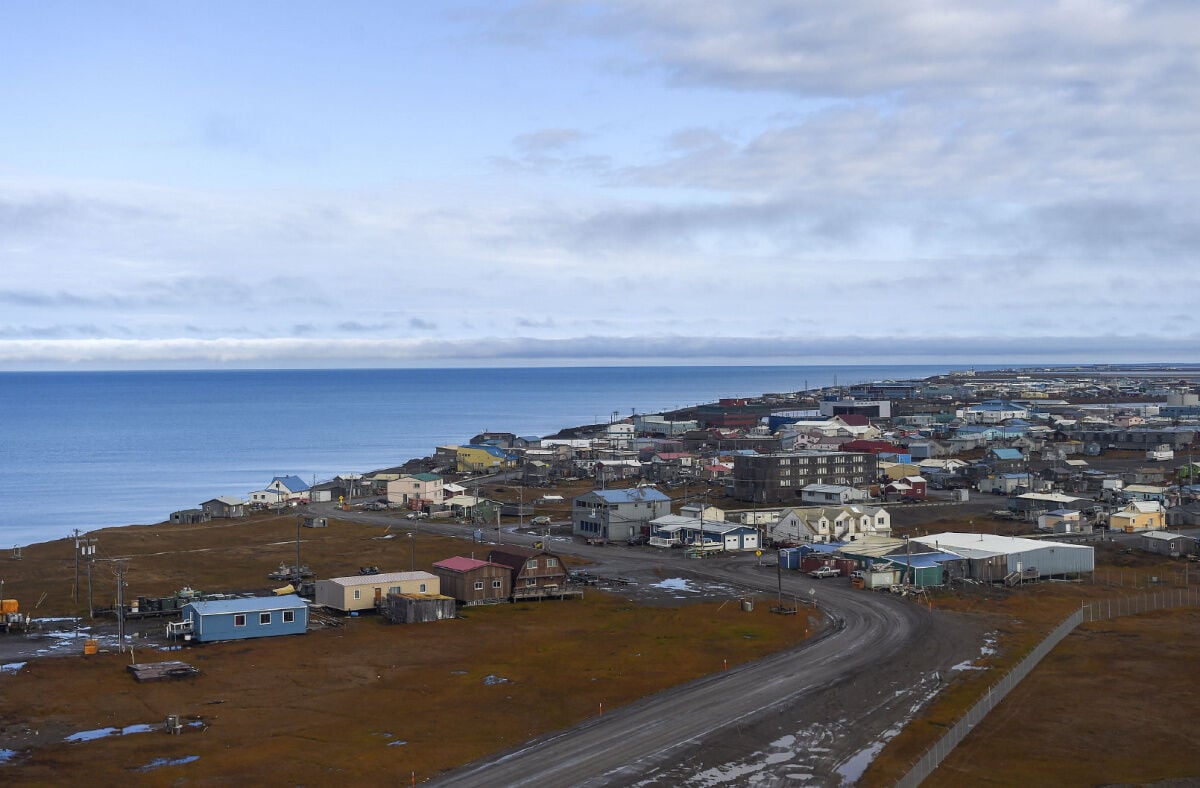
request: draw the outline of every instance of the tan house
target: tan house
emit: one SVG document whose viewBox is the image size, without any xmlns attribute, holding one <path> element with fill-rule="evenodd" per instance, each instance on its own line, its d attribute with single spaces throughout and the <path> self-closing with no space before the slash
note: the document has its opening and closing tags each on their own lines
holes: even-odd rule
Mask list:
<svg viewBox="0 0 1200 788">
<path fill-rule="evenodd" d="M 1110 515 L 1109 522 L 1110 529 L 1120 530 L 1128 533 L 1151 530 L 1161 530 L 1165 528 L 1165 513 L 1161 505 L 1156 501 L 1134 501 L 1122 509 Z"/>
<path fill-rule="evenodd" d="M 428 572 L 417 571 L 351 576 L 320 580 L 315 583 L 314 603 L 345 613 L 374 609 L 380 605 L 388 594 L 410 594 L 433 595 L 440 594 L 440 578 Z"/>
<path fill-rule="evenodd" d="M 848 505 L 837 507 L 814 507 L 790 508 L 782 511 L 779 520 L 767 527 L 767 537 L 775 544 L 821 543 L 858 540 L 868 536 L 887 537 L 891 536 L 890 515 L 886 509 L 861 505 Z"/>
<path fill-rule="evenodd" d="M 427 473 L 403 475 L 396 479 L 387 482 L 387 499 L 390 504 L 404 506 L 408 508 L 417 509 L 433 504 L 441 503 L 445 495 L 443 478 L 437 474 Z"/>
<path fill-rule="evenodd" d="M 457 556 L 433 563 L 433 571 L 440 579 L 444 592 L 465 606 L 503 602 L 507 601 L 511 594 L 512 573 L 510 567 L 505 565 L 461 556 Z"/>
</svg>

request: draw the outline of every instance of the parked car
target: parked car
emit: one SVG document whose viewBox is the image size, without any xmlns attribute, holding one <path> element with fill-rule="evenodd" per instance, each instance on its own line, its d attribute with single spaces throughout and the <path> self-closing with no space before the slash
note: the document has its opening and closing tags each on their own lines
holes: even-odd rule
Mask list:
<svg viewBox="0 0 1200 788">
<path fill-rule="evenodd" d="M 550 525 L 552 521 L 552 518 L 548 516 L 537 516 L 532 518 L 531 524 L 537 526 L 541 526 Z"/>
<path fill-rule="evenodd" d="M 820 579 L 831 577 L 837 577 L 841 575 L 841 570 L 834 567 L 824 566 L 811 571 L 808 574 L 812 577 Z"/>
</svg>

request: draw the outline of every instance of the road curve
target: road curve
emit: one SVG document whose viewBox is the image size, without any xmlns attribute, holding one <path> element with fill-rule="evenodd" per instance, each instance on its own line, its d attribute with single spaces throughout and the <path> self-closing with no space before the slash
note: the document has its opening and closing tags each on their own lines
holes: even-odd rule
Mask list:
<svg viewBox="0 0 1200 788">
<path fill-rule="evenodd" d="M 820 604 L 832 624 L 825 633 L 801 646 L 661 692 L 604 715 L 457 769 L 434 781 L 435 785 L 474 786 L 597 786 L 629 783 L 671 759 L 674 753 L 733 726 L 744 723 L 871 668 L 905 646 L 928 623 L 926 610 L 887 596 L 822 584 L 805 576 L 784 576 L 784 592 L 806 598 L 811 585 L 817 583 Z M 706 568 L 691 573 L 772 592 L 777 588 L 774 573 L 742 572 L 729 566 Z"/>
</svg>

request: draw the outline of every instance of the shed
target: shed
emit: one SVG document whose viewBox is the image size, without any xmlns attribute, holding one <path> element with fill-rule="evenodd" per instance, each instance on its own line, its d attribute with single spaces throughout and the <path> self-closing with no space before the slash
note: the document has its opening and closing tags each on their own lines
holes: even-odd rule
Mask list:
<svg viewBox="0 0 1200 788">
<path fill-rule="evenodd" d="M 280 596 L 194 601 L 184 604 L 181 610 L 183 623 L 190 623 L 192 637 L 199 642 L 208 642 L 305 633 L 308 621 L 308 607 L 306 601 L 295 594 Z"/>
<path fill-rule="evenodd" d="M 359 575 L 319 580 L 314 585 L 314 603 L 345 613 L 373 609 L 382 604 L 384 597 L 389 594 L 440 594 L 440 579 L 427 571 L 398 572 L 368 575 Z"/>
<path fill-rule="evenodd" d="M 388 594 L 380 608 L 381 613 L 388 622 L 395 623 L 423 623 L 456 618 L 456 601 L 451 597 L 438 594 Z"/>
</svg>

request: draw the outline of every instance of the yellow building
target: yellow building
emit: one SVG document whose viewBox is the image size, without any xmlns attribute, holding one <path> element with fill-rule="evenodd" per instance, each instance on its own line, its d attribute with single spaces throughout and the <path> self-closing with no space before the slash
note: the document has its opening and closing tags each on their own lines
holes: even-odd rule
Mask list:
<svg viewBox="0 0 1200 788">
<path fill-rule="evenodd" d="M 1110 516 L 1109 525 L 1110 529 L 1123 531 L 1129 533 L 1150 530 L 1162 530 L 1165 526 L 1165 513 L 1159 503 L 1155 501 L 1135 501 Z"/>
<path fill-rule="evenodd" d="M 516 466 L 516 458 L 498 447 L 484 445 L 457 446 L 455 452 L 457 469 L 458 473 L 483 473 L 510 469 Z"/>
</svg>

